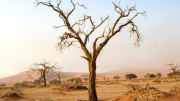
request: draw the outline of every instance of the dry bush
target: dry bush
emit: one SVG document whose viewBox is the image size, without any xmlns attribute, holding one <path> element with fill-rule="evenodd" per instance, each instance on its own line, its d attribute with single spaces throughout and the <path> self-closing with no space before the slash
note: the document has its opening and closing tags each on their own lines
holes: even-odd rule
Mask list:
<svg viewBox="0 0 180 101">
<path fill-rule="evenodd" d="M 55 93 L 53 94 L 58 94 L 56 93 L 61 94 L 65 94 L 61 92 L 66 91 L 76 91 L 81 90 L 85 90 L 89 89 L 85 86 L 73 86 L 67 85 L 63 85 L 59 88 L 54 88 L 50 89 Z"/>
<path fill-rule="evenodd" d="M 159 84 L 161 81 L 159 79 L 155 79 L 150 82 L 155 83 Z"/>
<path fill-rule="evenodd" d="M 24 94 L 20 92 L 22 91 L 17 87 L 11 87 L 11 91 L 7 92 L 2 96 L 0 97 L 2 98 L 6 98 L 6 100 L 17 100 L 21 98 L 24 98 L 21 96 Z"/>
<path fill-rule="evenodd" d="M 141 81 L 137 79 L 136 79 L 132 79 L 131 78 L 130 83 L 136 83 Z"/>
<path fill-rule="evenodd" d="M 174 94 L 180 94 L 180 85 L 174 85 L 170 87 L 169 92 L 169 93 Z"/>
<path fill-rule="evenodd" d="M 167 98 L 168 94 L 157 89 L 153 87 L 150 87 L 150 86 L 148 83 L 145 88 L 137 87 L 133 85 L 131 86 L 129 85 L 131 89 L 115 100 L 113 101 L 161 101 L 165 99 L 166 96 Z"/>
<path fill-rule="evenodd" d="M 143 82 L 148 82 L 150 80 L 145 79 L 143 79 L 139 81 Z"/>
</svg>

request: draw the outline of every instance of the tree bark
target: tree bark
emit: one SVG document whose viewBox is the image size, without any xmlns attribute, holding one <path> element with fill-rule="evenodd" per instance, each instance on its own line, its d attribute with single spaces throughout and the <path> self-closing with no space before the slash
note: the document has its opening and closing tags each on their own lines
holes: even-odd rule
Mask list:
<svg viewBox="0 0 180 101">
<path fill-rule="evenodd" d="M 89 85 L 88 89 L 89 97 L 89 101 L 98 101 L 96 90 L 96 81 L 95 83 L 96 75 L 96 62 L 94 61 L 90 61 L 89 64 Z"/>
<path fill-rule="evenodd" d="M 44 83 L 44 86 L 46 86 L 46 80 L 45 75 L 45 71 L 43 71 L 43 77 L 44 81 L 43 79 Z"/>
<path fill-rule="evenodd" d="M 176 77 L 176 73 L 174 69 L 173 71 L 174 77 L 173 76 L 174 80 Z"/>
</svg>

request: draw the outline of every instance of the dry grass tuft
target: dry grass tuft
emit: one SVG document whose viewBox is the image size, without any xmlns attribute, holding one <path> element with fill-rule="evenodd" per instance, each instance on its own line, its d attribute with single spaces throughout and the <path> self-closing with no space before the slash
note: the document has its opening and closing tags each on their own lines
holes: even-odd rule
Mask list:
<svg viewBox="0 0 180 101">
<path fill-rule="evenodd" d="M 12 86 L 11 91 L 7 92 L 3 95 L 2 94 L 1 98 L 5 98 L 5 100 L 18 100 L 22 98 L 24 97 L 22 97 L 23 93 L 22 94 L 20 89 L 16 87 L 13 87 Z"/>
<path fill-rule="evenodd" d="M 67 85 L 63 85 L 59 88 L 52 88 L 52 89 L 55 95 L 56 94 L 65 94 L 61 92 L 65 91 L 76 91 L 81 90 L 85 90 L 89 89 L 85 86 L 73 86 Z"/>
<path fill-rule="evenodd" d="M 163 92 L 153 87 L 150 87 L 150 86 L 148 83 L 145 88 L 137 87 L 133 85 L 129 87 L 131 87 L 131 89 L 118 98 L 112 101 L 159 101 L 159 100 L 161 101 L 165 99 L 166 96 L 167 98 L 168 94 L 165 92 Z"/>
<path fill-rule="evenodd" d="M 180 85 L 174 85 L 170 87 L 169 92 L 169 93 L 174 94 L 180 94 Z"/>
<path fill-rule="evenodd" d="M 157 83 L 158 84 L 162 82 L 158 79 L 154 79 L 153 81 L 152 79 L 152 83 Z"/>
</svg>

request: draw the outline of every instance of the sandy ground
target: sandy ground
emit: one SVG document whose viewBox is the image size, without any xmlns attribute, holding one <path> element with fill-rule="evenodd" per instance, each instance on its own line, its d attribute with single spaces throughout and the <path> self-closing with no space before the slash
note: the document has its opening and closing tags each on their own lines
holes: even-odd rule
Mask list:
<svg viewBox="0 0 180 101">
<path fill-rule="evenodd" d="M 124 85 L 133 84 L 137 85 L 144 88 L 147 83 L 150 83 L 152 87 L 154 87 L 162 91 L 167 92 L 168 92 L 171 86 L 173 85 L 180 84 L 180 81 L 173 81 L 170 79 L 168 79 L 166 80 L 170 82 L 162 82 L 158 84 L 154 83 L 153 85 L 150 79 L 145 81 L 141 80 L 136 80 L 140 82 L 131 82 L 130 80 L 106 81 L 98 81 L 96 85 L 98 99 L 102 101 L 114 101 L 112 100 L 122 95 L 127 91 L 128 91 L 128 87 L 127 87 Z M 27 88 L 19 88 L 21 93 L 23 93 L 22 98 L 17 100 L 20 101 L 73 101 L 84 100 L 88 100 L 88 90 L 80 90 L 66 91 L 56 92 L 51 89 L 56 88 L 60 88 L 60 86 L 54 85 L 50 85 L 49 87 L 45 87 Z M 0 90 L 0 96 L 4 95 L 6 92 L 11 91 L 11 88 L 9 87 L 1 89 Z M 170 98 L 172 99 L 170 100 L 164 100 L 167 101 L 180 101 L 180 97 L 179 95 L 175 95 L 174 98 Z M 9 100 L 13 101 L 12 99 L 6 100 L 8 98 L 0 98 L 0 101 L 9 101 Z M 88 87 L 88 83 L 83 83 L 84 86 Z M 116 101 L 121 101 L 119 100 L 113 100 Z M 74 85 L 72 84 L 67 84 L 70 85 Z"/>
</svg>

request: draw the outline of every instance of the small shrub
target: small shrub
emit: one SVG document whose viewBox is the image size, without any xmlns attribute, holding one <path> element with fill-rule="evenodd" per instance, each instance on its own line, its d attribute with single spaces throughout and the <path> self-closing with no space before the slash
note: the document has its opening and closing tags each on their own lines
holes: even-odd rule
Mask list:
<svg viewBox="0 0 180 101">
<path fill-rule="evenodd" d="M 159 79 L 155 79 L 151 81 L 154 83 L 158 83 L 158 85 L 161 81 Z"/>
<path fill-rule="evenodd" d="M 114 76 L 116 77 L 112 77 L 117 80 L 117 79 L 121 79 L 120 78 L 119 76 Z"/>
<path fill-rule="evenodd" d="M 82 79 L 80 78 L 75 78 L 75 83 L 81 83 L 82 81 Z"/>
<path fill-rule="evenodd" d="M 42 84 L 40 83 L 42 82 L 34 81 L 32 84 L 35 86 Z"/>
<path fill-rule="evenodd" d="M 21 86 L 21 83 L 17 82 L 14 84 L 14 87 L 18 87 Z"/>
<path fill-rule="evenodd" d="M 52 79 L 54 80 L 50 80 L 49 83 L 52 84 L 60 84 L 62 82 L 56 79 Z"/>
<path fill-rule="evenodd" d="M 88 78 L 83 78 L 86 83 L 88 80 Z"/>
<path fill-rule="evenodd" d="M 161 78 L 162 74 L 161 73 L 157 73 L 156 76 L 157 78 Z"/>
<path fill-rule="evenodd" d="M 106 80 L 106 77 L 103 77 L 104 81 Z"/>
<path fill-rule="evenodd" d="M 0 87 L 5 87 L 7 85 L 5 84 L 0 84 Z"/>
<path fill-rule="evenodd" d="M 126 79 L 129 79 L 136 78 L 138 77 L 134 74 L 126 74 Z"/>
<path fill-rule="evenodd" d="M 152 78 L 157 77 L 153 74 L 150 74 L 149 77 L 150 78 Z"/>
<path fill-rule="evenodd" d="M 168 73 L 167 76 L 171 78 L 173 78 L 174 74 L 172 73 Z"/>
</svg>

